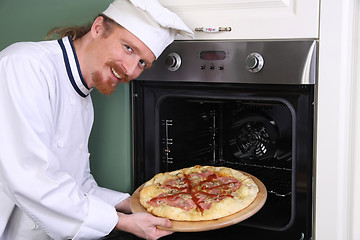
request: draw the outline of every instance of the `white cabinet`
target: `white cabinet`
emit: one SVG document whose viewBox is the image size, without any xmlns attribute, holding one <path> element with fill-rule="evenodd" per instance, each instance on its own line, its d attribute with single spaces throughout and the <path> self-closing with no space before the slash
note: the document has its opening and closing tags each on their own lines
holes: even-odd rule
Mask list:
<svg viewBox="0 0 360 240">
<path fill-rule="evenodd" d="M 178 14 L 191 29 L 206 27 L 224 27 L 222 28 L 231 27 L 231 31 L 213 33 L 195 32 L 195 39 L 276 39 L 299 38 L 318 38 L 319 6 L 319 0 L 183 0 L 179 1 L 171 0 L 160 0 L 161 4 Z"/>
</svg>

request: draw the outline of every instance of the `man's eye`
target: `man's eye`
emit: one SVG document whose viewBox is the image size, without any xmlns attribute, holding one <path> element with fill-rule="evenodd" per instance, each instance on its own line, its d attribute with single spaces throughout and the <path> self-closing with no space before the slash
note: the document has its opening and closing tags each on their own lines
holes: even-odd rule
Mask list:
<svg viewBox="0 0 360 240">
<path fill-rule="evenodd" d="M 133 50 L 130 46 L 126 45 L 125 46 L 126 50 L 132 53 L 133 51 Z"/>
<path fill-rule="evenodd" d="M 139 63 L 142 68 L 146 68 L 147 65 L 145 61 L 143 60 L 139 60 Z"/>
</svg>

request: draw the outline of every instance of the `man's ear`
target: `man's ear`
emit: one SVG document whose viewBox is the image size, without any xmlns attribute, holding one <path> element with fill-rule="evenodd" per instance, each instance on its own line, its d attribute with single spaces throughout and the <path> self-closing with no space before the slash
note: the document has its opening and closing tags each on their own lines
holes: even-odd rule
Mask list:
<svg viewBox="0 0 360 240">
<path fill-rule="evenodd" d="M 103 26 L 104 18 L 101 16 L 100 16 L 96 18 L 93 23 L 90 32 L 91 30 L 91 34 L 93 38 L 95 38 L 101 35 L 103 30 L 104 30 Z"/>
</svg>

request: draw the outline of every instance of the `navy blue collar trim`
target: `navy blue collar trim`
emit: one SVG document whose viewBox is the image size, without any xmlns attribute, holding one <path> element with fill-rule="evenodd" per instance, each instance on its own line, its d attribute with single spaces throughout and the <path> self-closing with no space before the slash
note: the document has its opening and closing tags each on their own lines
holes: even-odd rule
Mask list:
<svg viewBox="0 0 360 240">
<path fill-rule="evenodd" d="M 76 64 L 79 75 L 81 79 L 81 81 L 86 88 L 86 89 L 90 90 L 90 89 L 87 85 L 83 77 L 80 67 L 78 60 L 77 55 L 75 51 L 75 49 L 73 45 L 73 43 L 71 39 L 71 36 L 68 36 L 69 41 L 71 46 L 71 48 L 74 54 Z"/>
<path fill-rule="evenodd" d="M 64 43 L 64 39 L 59 39 L 58 42 L 62 50 L 63 54 L 64 61 L 67 73 L 67 74 L 72 85 L 75 90 L 80 96 L 84 98 L 88 96 L 91 90 L 92 89 L 89 89 L 83 78 L 80 68 L 79 64 L 74 47 L 71 40 L 71 39 L 70 35 L 68 38 L 76 64 L 76 70 L 77 72 L 80 79 L 81 83 L 80 85 L 84 85 L 83 86 L 79 86 L 79 82 L 75 81 L 75 79 L 73 73 L 75 70 L 71 68 L 70 62 L 67 50 Z M 71 54 L 70 51 L 69 54 Z M 82 88 L 83 90 L 80 89 Z"/>
</svg>

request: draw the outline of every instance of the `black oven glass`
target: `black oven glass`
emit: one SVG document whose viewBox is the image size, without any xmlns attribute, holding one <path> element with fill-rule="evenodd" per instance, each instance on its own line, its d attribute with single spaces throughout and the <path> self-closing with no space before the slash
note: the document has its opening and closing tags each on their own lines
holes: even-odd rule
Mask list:
<svg viewBox="0 0 360 240">
<path fill-rule="evenodd" d="M 269 85 L 233 84 L 214 84 L 143 81 L 132 82 L 133 99 L 134 145 L 134 179 L 136 188 L 157 173 L 174 170 L 195 165 L 205 165 L 226 166 L 247 172 L 259 178 L 266 186 L 268 193 L 268 198 L 263 208 L 256 214 L 247 220 L 234 226 L 218 230 L 196 233 L 176 233 L 167 239 L 218 239 L 225 234 L 231 239 L 236 239 L 240 236 L 255 240 L 274 235 L 278 239 L 299 239 L 311 236 L 312 226 L 312 209 L 307 207 L 312 201 L 312 178 L 313 100 L 314 85 Z"/>
</svg>

